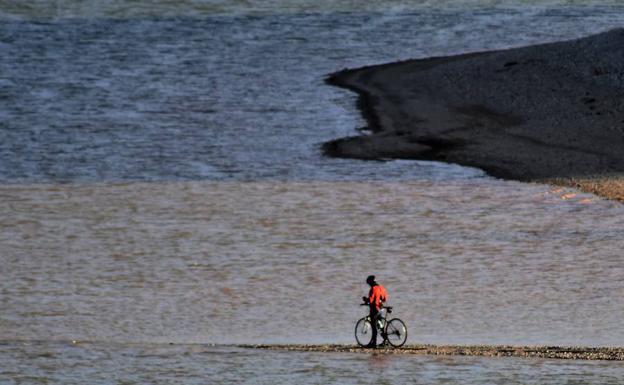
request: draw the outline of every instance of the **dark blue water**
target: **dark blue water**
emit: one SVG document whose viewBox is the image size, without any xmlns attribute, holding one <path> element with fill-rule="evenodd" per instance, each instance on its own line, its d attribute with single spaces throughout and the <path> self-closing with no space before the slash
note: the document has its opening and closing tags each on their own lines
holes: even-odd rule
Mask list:
<svg viewBox="0 0 624 385">
<path fill-rule="evenodd" d="M 0 179 L 5 182 L 54 182 L 209 180 L 381 180 L 471 178 L 482 174 L 473 170 L 428 163 L 400 162 L 382 163 L 329 159 L 321 155 L 320 144 L 331 139 L 356 134 L 355 128 L 365 125 L 355 108 L 354 94 L 325 85 L 323 79 L 330 71 L 402 59 L 506 47 L 574 37 L 620 25 L 624 18 L 611 7 L 594 6 L 589 8 L 567 7 L 542 10 L 533 8 L 435 8 L 403 13 L 351 13 L 273 14 L 172 19 L 63 19 L 43 21 L 4 21 L 0 28 Z"/>
</svg>

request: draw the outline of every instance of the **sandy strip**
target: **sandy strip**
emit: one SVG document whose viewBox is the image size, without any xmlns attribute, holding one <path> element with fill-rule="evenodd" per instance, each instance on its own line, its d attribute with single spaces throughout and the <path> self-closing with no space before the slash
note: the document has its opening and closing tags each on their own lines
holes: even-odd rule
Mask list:
<svg viewBox="0 0 624 385">
<path fill-rule="evenodd" d="M 360 96 L 358 105 L 368 123 L 363 135 L 335 140 L 324 144 L 324 152 L 331 156 L 365 159 L 401 158 L 443 161 L 481 168 L 492 176 L 523 181 L 543 182 L 575 187 L 613 199 L 624 200 L 624 59 L 624 30 L 619 29 L 578 40 L 497 51 L 407 61 L 338 72 L 327 78 L 328 83 L 357 92 Z"/>
<path fill-rule="evenodd" d="M 355 353 L 396 354 L 431 355 L 464 356 L 507 357 L 525 357 L 559 359 L 592 360 L 611 360 L 624 361 L 624 348 L 608 347 L 568 347 L 546 346 L 513 346 L 465 345 L 409 345 L 399 348 L 381 348 L 373 349 L 361 348 L 355 345 L 313 345 L 299 344 L 285 345 L 261 344 L 259 345 L 237 345 L 242 348 L 287 351 L 324 352 Z"/>
</svg>

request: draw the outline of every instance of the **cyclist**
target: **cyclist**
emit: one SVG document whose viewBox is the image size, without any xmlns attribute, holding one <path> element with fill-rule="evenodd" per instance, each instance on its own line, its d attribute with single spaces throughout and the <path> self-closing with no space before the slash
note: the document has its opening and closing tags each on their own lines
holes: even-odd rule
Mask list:
<svg viewBox="0 0 624 385">
<path fill-rule="evenodd" d="M 376 348 L 377 330 L 377 319 L 383 303 L 387 301 L 388 296 L 385 288 L 377 283 L 374 275 L 367 276 L 366 282 L 370 287 L 368 297 L 363 297 L 364 302 L 369 305 L 370 313 L 370 317 L 372 325 L 372 337 L 371 341 L 367 347 L 372 348 Z"/>
</svg>

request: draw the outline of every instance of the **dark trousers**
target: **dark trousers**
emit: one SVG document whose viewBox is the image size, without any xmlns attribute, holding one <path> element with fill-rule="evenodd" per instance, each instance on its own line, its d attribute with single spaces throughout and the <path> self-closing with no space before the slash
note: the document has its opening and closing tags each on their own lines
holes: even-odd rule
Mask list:
<svg viewBox="0 0 624 385">
<path fill-rule="evenodd" d="M 372 336 L 370 344 L 372 346 L 376 346 L 377 342 L 377 336 L 378 332 L 377 327 L 377 320 L 379 315 L 379 311 L 373 306 L 370 306 L 370 311 L 369 315 L 371 320 L 372 332 Z"/>
</svg>

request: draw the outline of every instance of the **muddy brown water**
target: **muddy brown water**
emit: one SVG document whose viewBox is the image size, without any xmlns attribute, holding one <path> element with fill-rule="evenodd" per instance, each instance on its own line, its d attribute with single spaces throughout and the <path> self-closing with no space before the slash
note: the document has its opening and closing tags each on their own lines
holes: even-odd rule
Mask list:
<svg viewBox="0 0 624 385">
<path fill-rule="evenodd" d="M 291 343 L 351 343 L 353 323 L 366 311 L 357 304 L 367 288 L 363 278 L 372 273 L 387 287 L 395 313 L 409 326 L 409 342 L 565 345 L 623 345 L 624 269 L 621 265 L 623 205 L 571 190 L 511 182 L 481 180 L 456 182 L 205 183 L 201 182 L 80 185 L 10 185 L 0 187 L 2 199 L 2 305 L 0 339 L 114 340 L 122 342 Z"/>
</svg>

